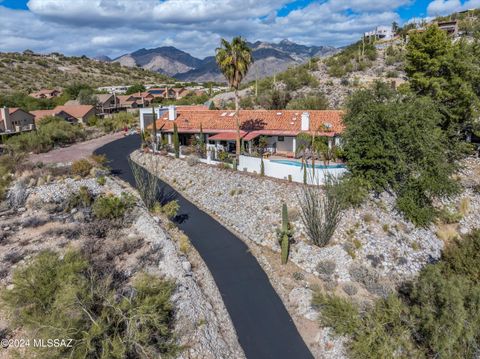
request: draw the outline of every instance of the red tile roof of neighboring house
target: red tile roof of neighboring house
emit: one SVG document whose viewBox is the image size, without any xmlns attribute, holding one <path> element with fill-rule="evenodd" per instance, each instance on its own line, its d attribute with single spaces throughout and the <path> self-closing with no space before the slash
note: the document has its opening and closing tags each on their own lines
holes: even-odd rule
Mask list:
<svg viewBox="0 0 480 359">
<path fill-rule="evenodd" d="M 240 127 L 242 131 L 253 133 L 251 132 L 261 131 L 257 134 L 286 135 L 296 136 L 301 130 L 301 117 L 303 112 L 308 112 L 310 117 L 310 131 L 322 135 L 332 135 L 343 132 L 344 128 L 342 120 L 343 111 L 333 110 L 311 110 L 307 111 L 295 110 L 241 110 L 239 114 Z M 193 133 L 198 132 L 201 126 L 204 133 L 216 133 L 234 131 L 236 128 L 236 120 L 234 115 L 234 111 L 212 110 L 203 110 L 199 111 L 185 110 L 177 107 L 177 117 L 175 121 L 168 121 L 168 112 L 164 113 L 161 118 L 157 120 L 157 128 L 162 128 L 162 131 L 169 132 L 173 131 L 173 123 L 176 122 L 179 132 L 188 133 Z"/>
<path fill-rule="evenodd" d="M 58 112 L 63 111 L 78 119 L 80 119 L 84 117 L 90 112 L 95 109 L 94 108 L 94 107 L 90 105 L 77 105 L 73 106 L 57 106 L 54 110 Z"/>
<path fill-rule="evenodd" d="M 237 131 L 231 131 L 227 132 L 224 132 L 218 133 L 212 136 L 209 136 L 208 140 L 221 140 L 225 141 L 232 140 L 236 140 L 237 136 Z M 247 133 L 248 132 L 242 131 L 240 131 L 240 138 L 244 137 Z"/>
<path fill-rule="evenodd" d="M 35 116 L 35 120 L 36 122 L 46 117 L 53 116 L 54 116 L 59 112 L 55 110 L 37 110 L 35 111 L 31 111 L 31 113 Z"/>
</svg>

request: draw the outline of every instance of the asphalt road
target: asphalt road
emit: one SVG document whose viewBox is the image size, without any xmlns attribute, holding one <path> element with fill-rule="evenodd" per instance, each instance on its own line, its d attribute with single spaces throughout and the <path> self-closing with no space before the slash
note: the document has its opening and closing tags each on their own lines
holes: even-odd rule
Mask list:
<svg viewBox="0 0 480 359">
<path fill-rule="evenodd" d="M 300 359 L 313 357 L 297 330 L 290 316 L 269 281 L 267 276 L 253 255 L 249 253 L 248 248 L 242 241 L 207 214 L 188 201 L 162 181 L 163 190 L 170 193 L 180 204 L 179 214 L 176 219 L 177 225 L 188 237 L 205 262 L 211 272 L 235 327 L 240 343 L 248 359 Z M 94 152 L 108 156 L 114 174 L 135 186 L 133 175 L 130 170 L 127 158 L 130 153 L 139 147 L 140 143 L 139 135 L 126 137 L 107 144 Z"/>
</svg>

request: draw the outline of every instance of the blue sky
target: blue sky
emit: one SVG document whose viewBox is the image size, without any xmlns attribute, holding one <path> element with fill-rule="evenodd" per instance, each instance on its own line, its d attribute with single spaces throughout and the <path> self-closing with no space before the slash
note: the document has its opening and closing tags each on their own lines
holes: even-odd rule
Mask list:
<svg viewBox="0 0 480 359">
<path fill-rule="evenodd" d="M 240 34 L 250 41 L 278 41 L 288 39 L 301 44 L 343 46 L 358 40 L 364 32 L 380 25 L 389 25 L 394 21 L 401 24 L 414 18 L 427 18 L 446 14 L 463 9 L 480 7 L 480 0 L 277 0 L 56 0 L 0 0 L 0 51 L 22 51 L 28 49 L 44 53 L 56 51 L 71 55 L 108 55 L 112 57 L 144 47 L 173 46 L 199 57 L 211 55 L 222 37 L 227 39 Z"/>
</svg>

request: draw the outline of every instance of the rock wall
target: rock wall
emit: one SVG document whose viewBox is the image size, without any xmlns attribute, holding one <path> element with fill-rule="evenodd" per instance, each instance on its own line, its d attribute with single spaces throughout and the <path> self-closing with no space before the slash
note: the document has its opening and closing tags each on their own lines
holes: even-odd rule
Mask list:
<svg viewBox="0 0 480 359">
<path fill-rule="evenodd" d="M 200 207 L 216 217 L 219 221 L 239 234 L 245 239 L 279 252 L 276 230 L 280 225 L 281 209 L 282 203 L 287 203 L 291 221 L 295 228 L 295 242 L 291 248 L 290 260 L 307 272 L 320 276 L 325 276 L 324 262 L 334 262 L 334 269 L 326 271 L 328 276 L 338 282 L 347 282 L 354 279 L 351 274 L 360 266 L 364 266 L 375 271 L 381 277 L 397 280 L 402 280 L 416 274 L 424 265 L 440 256 L 443 243 L 435 234 L 436 228 L 417 228 L 403 218 L 394 208 L 394 198 L 385 194 L 377 199 L 373 197 L 359 208 L 346 211 L 335 233 L 331 244 L 323 248 L 316 247 L 308 241 L 301 219 L 298 197 L 301 185 L 243 173 L 226 170 L 203 164 L 189 166 L 186 161 L 169 157 L 141 153 L 137 151 L 131 155 L 133 159 L 151 171 L 155 171 L 159 177 L 171 185 Z"/>
</svg>

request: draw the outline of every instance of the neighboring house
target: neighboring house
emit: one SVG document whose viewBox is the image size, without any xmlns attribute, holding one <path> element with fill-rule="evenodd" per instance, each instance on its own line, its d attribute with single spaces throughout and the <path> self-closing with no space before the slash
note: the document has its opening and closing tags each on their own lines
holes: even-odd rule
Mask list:
<svg viewBox="0 0 480 359">
<path fill-rule="evenodd" d="M 0 109 L 0 132 L 8 133 L 12 133 L 26 131 L 30 131 L 35 129 L 35 116 L 32 114 L 19 108 L 8 108 L 4 107 Z"/>
<path fill-rule="evenodd" d="M 449 21 L 437 22 L 438 27 L 449 35 L 455 37 L 457 36 L 459 32 L 458 23 L 456 20 L 452 20 L 454 21 Z"/>
<path fill-rule="evenodd" d="M 63 111 L 71 116 L 79 122 L 84 124 L 91 118 L 95 117 L 96 113 L 95 111 L 95 107 L 90 105 L 73 105 L 71 106 L 67 105 L 62 106 L 57 106 L 54 110 L 58 112 Z"/>
<path fill-rule="evenodd" d="M 155 87 L 157 88 L 151 88 L 146 91 L 151 94 L 154 98 L 173 99 L 179 99 L 185 96 L 189 91 L 183 87 L 181 88 Z"/>
<path fill-rule="evenodd" d="M 97 113 L 101 115 L 108 114 L 110 114 L 117 111 L 118 109 L 118 104 L 119 102 L 116 95 L 112 94 L 98 94 L 96 96 L 98 100 L 97 109 Z"/>
<path fill-rule="evenodd" d="M 137 92 L 139 93 L 134 93 L 130 95 L 130 96 L 134 98 L 137 103 L 139 107 L 148 107 L 154 98 L 154 96 L 148 92 Z"/>
<path fill-rule="evenodd" d="M 259 145 L 260 137 L 266 144 L 266 150 L 271 153 L 291 157 L 296 156 L 297 136 L 301 133 L 306 133 L 314 135 L 327 137 L 330 145 L 339 143 L 340 136 L 344 129 L 342 120 L 343 112 L 335 110 L 311 110 L 307 111 L 289 110 L 241 110 L 239 114 L 240 128 L 240 134 L 244 148 L 241 150 L 251 154 Z M 172 144 L 173 124 L 176 123 L 178 129 L 180 144 L 185 145 L 190 145 L 203 133 L 205 142 L 211 149 L 234 152 L 237 133 L 235 115 L 235 111 L 211 110 L 185 110 L 172 106 L 155 109 L 158 117 L 156 126 L 162 137 L 166 137 L 169 144 Z M 151 109 L 141 109 L 140 114 L 140 123 L 141 129 L 151 127 L 152 119 Z"/>
<path fill-rule="evenodd" d="M 149 106 L 155 97 L 148 92 L 140 92 L 129 95 L 121 95 L 117 96 L 118 103 L 117 107 L 122 110 L 127 110 L 131 109 L 144 108 Z"/>
<path fill-rule="evenodd" d="M 79 120 L 67 112 L 63 110 L 51 109 L 53 110 L 43 110 L 31 111 L 31 112 L 35 117 L 35 122 L 37 126 L 41 120 L 47 117 L 55 117 L 63 119 L 68 122 L 74 124 L 79 122 Z"/>
<path fill-rule="evenodd" d="M 109 86 L 101 87 L 97 88 L 98 91 L 111 93 L 114 94 L 125 94 L 128 90 L 130 86 L 125 86 L 121 85 L 123 86 Z"/>
<path fill-rule="evenodd" d="M 61 95 L 62 93 L 61 91 L 54 89 L 42 89 L 42 90 L 30 94 L 29 96 L 39 99 L 49 99 L 57 97 Z"/>
<path fill-rule="evenodd" d="M 139 104 L 134 96 L 130 95 L 119 95 L 118 97 L 117 95 L 118 104 L 118 108 L 123 110 L 134 109 L 140 107 Z"/>
<path fill-rule="evenodd" d="M 364 33 L 364 36 L 366 39 L 387 40 L 393 39 L 395 37 L 395 33 L 392 28 L 391 26 L 377 26 L 374 30 Z"/>
</svg>

